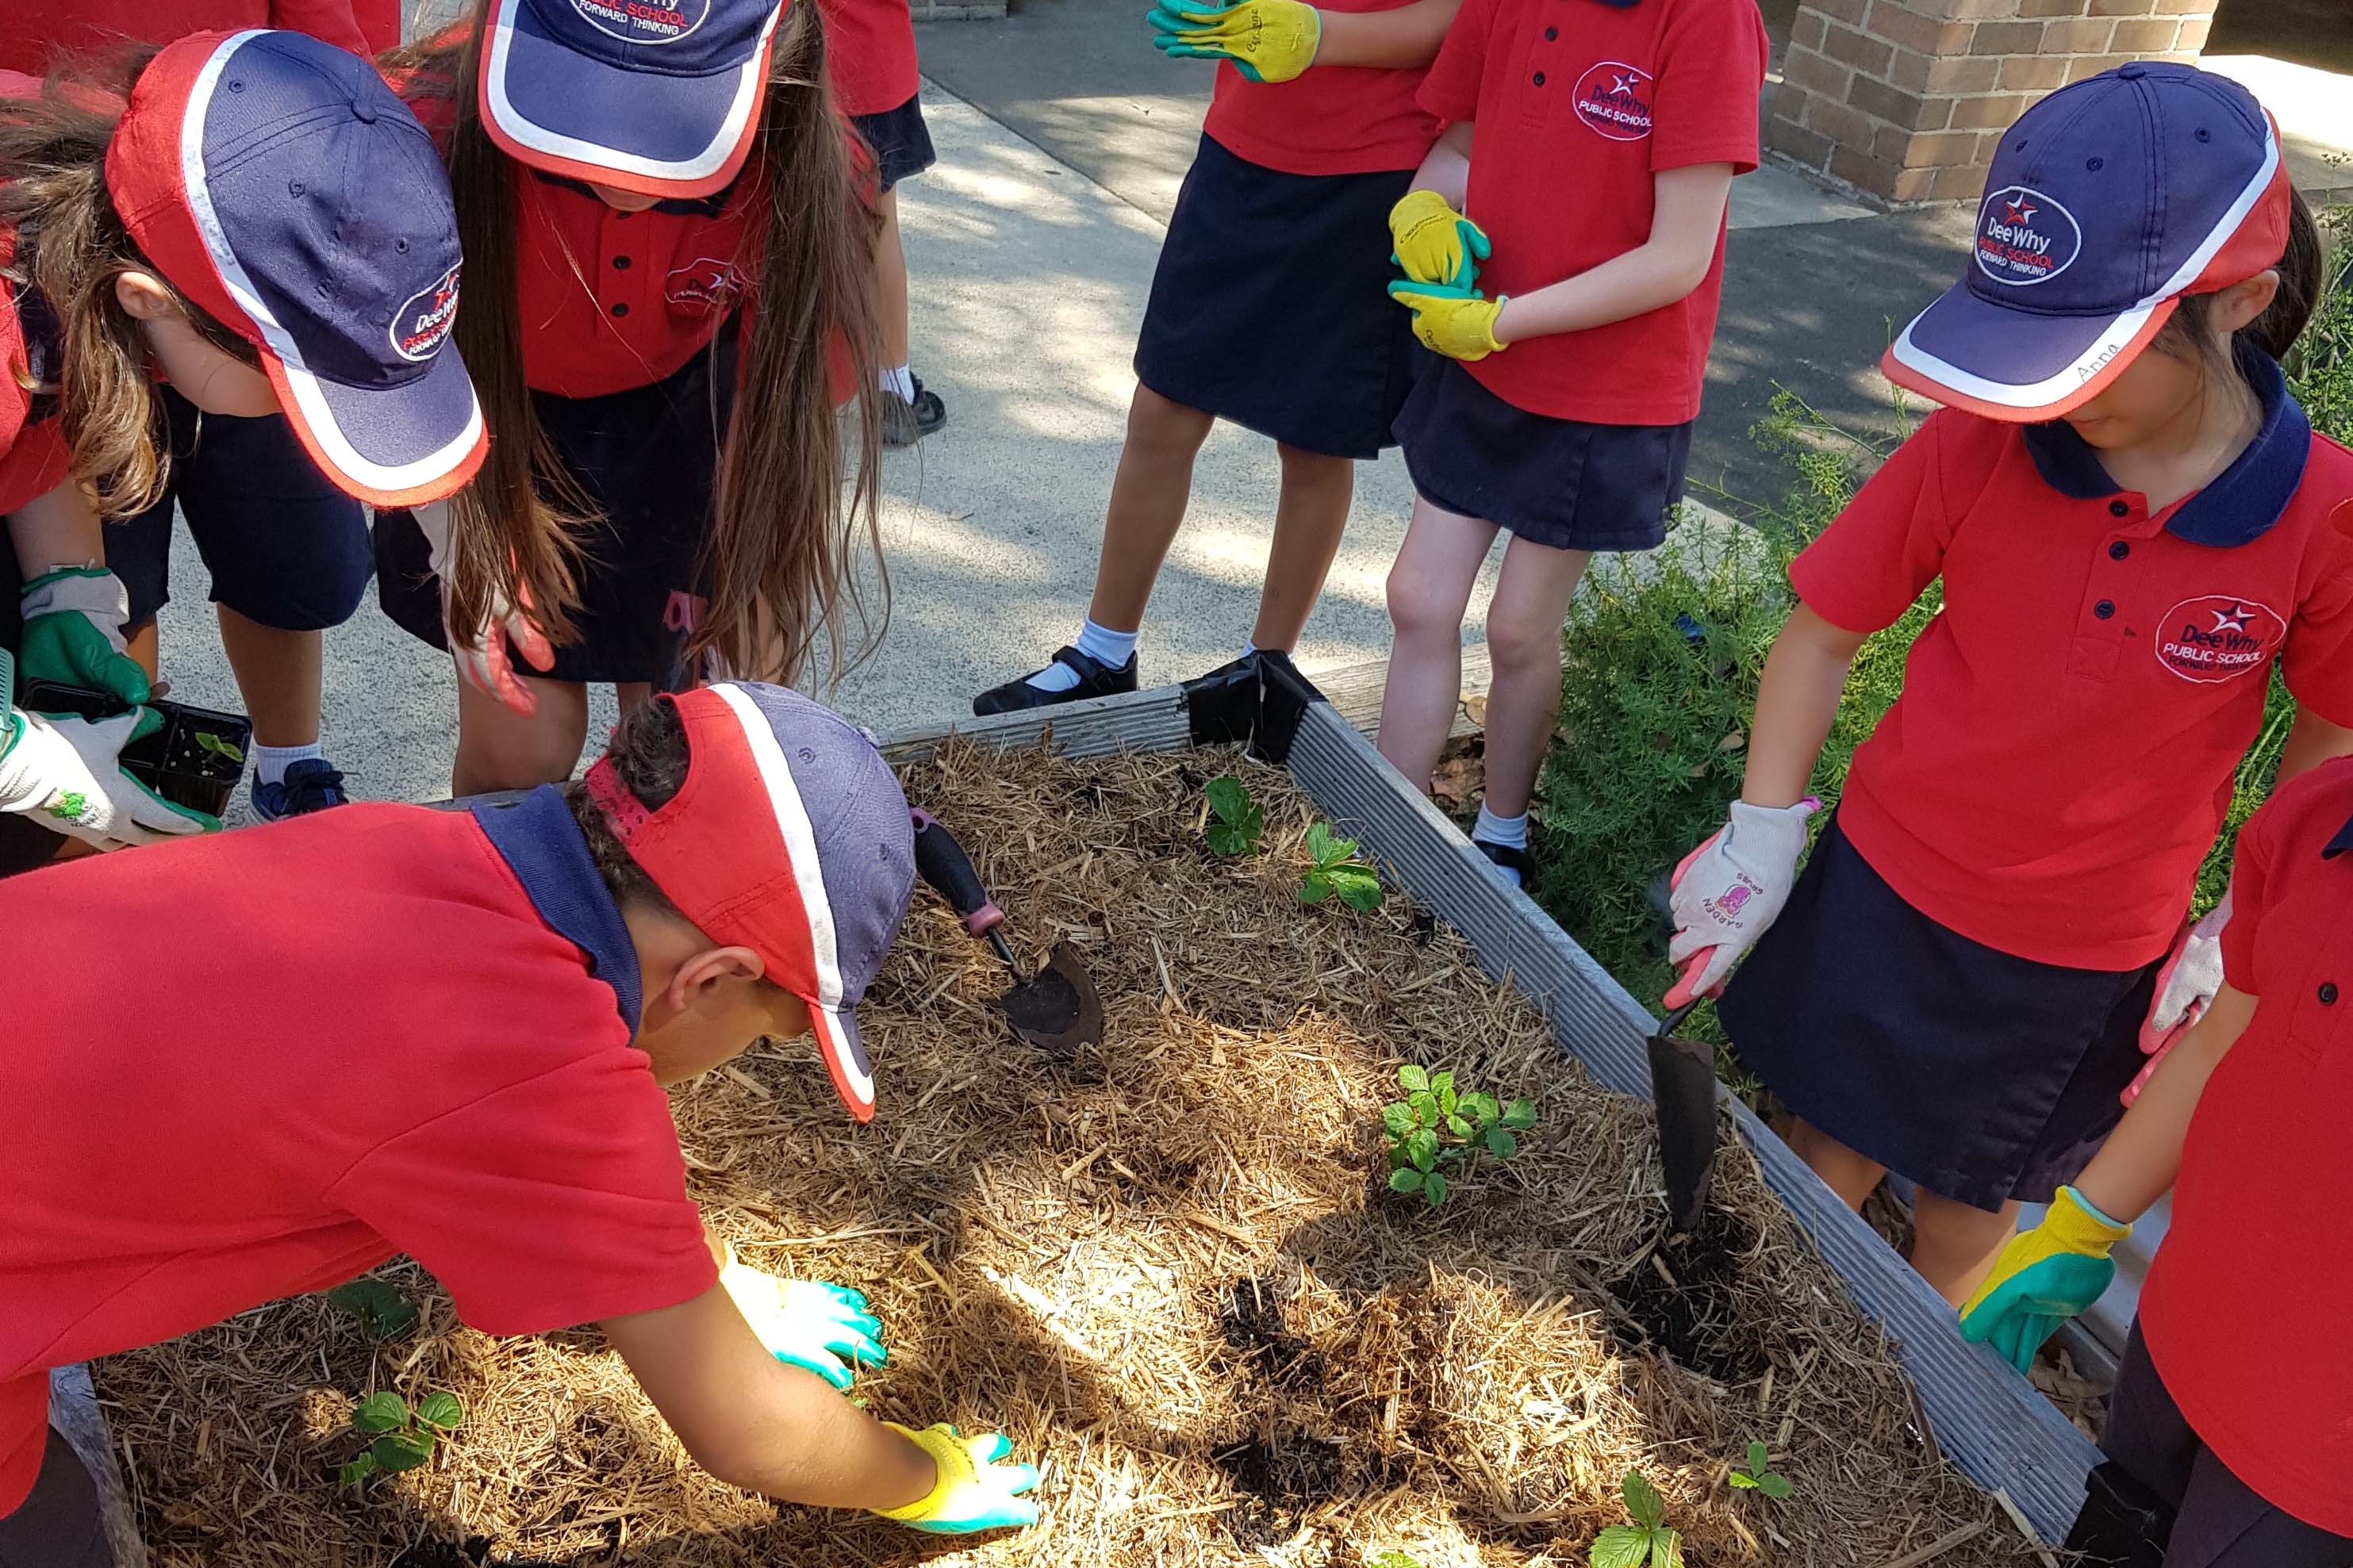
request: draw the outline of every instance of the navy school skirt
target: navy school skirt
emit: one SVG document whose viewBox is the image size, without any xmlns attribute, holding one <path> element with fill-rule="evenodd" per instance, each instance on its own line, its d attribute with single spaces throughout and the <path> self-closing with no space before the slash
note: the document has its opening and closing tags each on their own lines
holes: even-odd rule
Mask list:
<svg viewBox="0 0 2353 1568">
<path fill-rule="evenodd" d="M 1417 493 L 1447 511 L 1490 522 L 1532 542 L 1561 550 L 1634 552 L 1654 549 L 1663 541 L 1669 514 L 1683 498 L 1694 425 L 1662 426 L 1601 425 L 1559 419 L 1522 410 L 1489 391 L 1461 363 L 1432 356 L 1394 425 Z"/>
<path fill-rule="evenodd" d="M 937 156 L 923 117 L 919 94 L 892 109 L 871 114 L 850 116 L 851 123 L 874 152 L 880 189 L 887 193 L 902 181 L 933 167 Z"/>
<path fill-rule="evenodd" d="M 1205 134 L 1180 191 L 1156 269 L 1134 361 L 1136 376 L 1152 392 L 1309 452 L 1370 459 L 1393 440 L 1389 431 L 1424 353 L 1410 336 L 1410 314 L 1387 295 L 1395 276 L 1387 215 L 1412 181 L 1412 171 L 1304 176 L 1274 171 L 1241 159 Z"/>
<path fill-rule="evenodd" d="M 1864 861 L 1832 821 L 1824 829 L 1783 911 L 1739 968 L 1720 1004 L 1719 1016 L 1738 1056 L 1794 1113 L 1814 1128 L 1927 1190 L 1990 1213 L 2010 1200 L 2042 1204 L 2077 1175 L 2123 1114 L 2117 1097 L 2146 1062 L 2137 1045 L 2161 961 L 2126 973 L 2064 968 L 2008 954 L 1957 934 L 1910 906 Z"/>
<path fill-rule="evenodd" d="M 736 329 L 732 322 L 713 343 L 663 382 L 594 398 L 569 399 L 534 392 L 534 413 L 560 459 L 605 514 L 586 530 L 574 641 L 558 646 L 548 679 L 572 682 L 649 682 L 660 690 L 681 689 L 688 684 L 680 656 L 705 595 L 702 552 L 710 526 L 718 468 L 736 384 Z M 381 513 L 375 531 L 379 601 L 389 618 L 425 642 L 445 648 L 438 584 L 430 572 L 427 543 L 407 511 Z M 539 674 L 516 656 L 513 668 L 524 674 Z"/>
</svg>

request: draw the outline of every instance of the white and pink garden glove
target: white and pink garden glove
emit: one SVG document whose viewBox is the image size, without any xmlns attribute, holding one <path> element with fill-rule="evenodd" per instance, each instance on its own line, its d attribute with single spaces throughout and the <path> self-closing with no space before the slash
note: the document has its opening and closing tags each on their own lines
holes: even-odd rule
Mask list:
<svg viewBox="0 0 2353 1568">
<path fill-rule="evenodd" d="M 1735 800 L 1726 826 L 1698 847 L 1677 867 L 1671 879 L 1671 910 L 1675 925 L 1668 957 L 1682 972 L 1663 1001 L 1670 1009 L 1682 1006 L 1699 997 L 1718 994 L 1738 960 L 1758 941 L 1786 904 L 1808 843 L 1808 819 L 1821 806 L 1819 800 L 1810 797 L 1788 808 L 1767 808 Z"/>
<path fill-rule="evenodd" d="M 2151 1009 L 2139 1032 L 2140 1048 L 2148 1060 L 2119 1097 L 2122 1104 L 2130 1108 L 2171 1048 L 2201 1019 L 2224 980 L 2221 935 L 2232 913 L 2230 892 L 2201 920 L 2186 928 L 2158 975 Z"/>
</svg>

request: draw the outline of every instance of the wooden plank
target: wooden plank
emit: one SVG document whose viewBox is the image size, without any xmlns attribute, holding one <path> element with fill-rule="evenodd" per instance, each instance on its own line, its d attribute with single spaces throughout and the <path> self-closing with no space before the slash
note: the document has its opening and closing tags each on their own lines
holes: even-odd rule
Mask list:
<svg viewBox="0 0 2353 1568">
<path fill-rule="evenodd" d="M 1339 716 L 1368 737 L 1377 738 L 1379 714 L 1388 660 L 1379 659 L 1318 671 L 1304 671 Z M 1487 646 L 1483 642 L 1463 647 L 1461 693 L 1464 698 L 1484 699 L 1493 675 Z M 1458 704 L 1451 733 L 1456 738 L 1477 732 L 1481 727 Z"/>
</svg>

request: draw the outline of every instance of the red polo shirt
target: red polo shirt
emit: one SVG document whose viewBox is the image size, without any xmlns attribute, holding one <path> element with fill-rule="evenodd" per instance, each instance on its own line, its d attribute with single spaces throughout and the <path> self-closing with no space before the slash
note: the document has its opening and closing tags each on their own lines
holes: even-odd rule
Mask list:
<svg viewBox="0 0 2353 1568">
<path fill-rule="evenodd" d="M 917 95 L 919 85 L 918 58 L 908 0 L 818 0 L 827 34 L 828 64 L 840 113 L 857 116 L 876 114 L 897 108 Z"/>
<path fill-rule="evenodd" d="M 72 863 L 0 882 L 0 929 L 37 942 L 39 962 L 11 966 L 0 1038 L 0 1104 L 11 1111 L 0 1149 L 0 1516 L 20 1504 L 38 1467 L 46 1371 L 190 1332 L 269 1300 L 328 1287 L 406 1251 L 435 1274 L 467 1322 L 494 1335 L 536 1332 L 681 1303 L 715 1281 L 663 1092 L 633 1045 L 638 981 L 635 952 L 563 804 L 544 789 L 495 824 L 422 807 L 365 805 L 256 829 Z"/>
<path fill-rule="evenodd" d="M 1314 175 L 1405 171 L 1417 168 L 1438 134 L 1438 120 L 1415 100 L 1426 73 L 1422 68 L 1388 69 L 1314 67 L 1291 82 L 1276 84 L 1252 83 L 1229 60 L 1218 67 L 1205 132 L 1229 151 L 1255 164 L 1286 174 Z M 1410 0 L 1334 0 L 1323 8 L 1351 14 L 1394 10 Z"/>
<path fill-rule="evenodd" d="M 1803 603 L 1833 625 L 1862 634 L 1888 626 L 1941 574 L 1945 605 L 1910 651 L 1903 693 L 1854 757 L 1839 805 L 1841 826 L 1858 852 L 1911 905 L 1953 931 L 2003 952 L 2052 964 L 2119 972 L 2158 959 L 2179 930 L 2197 868 L 2224 821 L 2238 763 L 2259 731 L 2270 666 L 2277 659 L 2297 700 L 2330 722 L 2353 727 L 2353 544 L 2329 520 L 2353 495 L 2353 453 L 2313 434 L 2266 359 L 2264 433 L 2206 489 L 2155 514 L 2140 494 L 2118 490 L 2067 426 L 2020 426 L 1947 410 L 1933 416 L 1793 565 L 1791 580 Z"/>
<path fill-rule="evenodd" d="M 2338 759 L 2290 782 L 2245 825 L 2238 842 L 2232 920 L 2222 940 L 2227 980 L 2260 1001 L 2251 1023 L 2208 1082 L 2187 1134 L 2168 1234 L 2140 1296 L 2140 1324 L 2153 1364 L 2191 1427 L 2230 1470 L 2267 1501 L 2324 1531 L 2353 1535 L 2353 1247 L 2347 1244 L 2343 1204 L 2353 1184 L 2353 762 Z"/>
<path fill-rule="evenodd" d="M 353 0 L 54 0 L 46 4 L 30 1 L 9 6 L 0 30 L 0 68 L 41 75 L 58 58 L 70 52 L 100 50 L 127 39 L 160 45 L 199 31 L 276 28 L 302 32 L 364 56 L 371 52 L 367 38 L 353 14 Z"/>
<path fill-rule="evenodd" d="M 1768 44 L 1753 0 L 1464 0 L 1419 100 L 1443 121 L 1477 122 L 1465 209 L 1493 241 L 1493 256 L 1480 267 L 1480 289 L 1490 296 L 1525 294 L 1581 273 L 1645 244 L 1651 236 L 1656 174 L 1679 167 L 1724 163 L 1745 174 L 1758 163 L 1757 112 Z M 1678 425 L 1695 417 L 1721 296 L 1724 242 L 1721 233 L 1706 276 L 1692 293 L 1654 311 L 1588 331 L 1525 340 L 1464 368 L 1492 392 L 1518 408 L 1556 418 L 1612 425 Z"/>
<path fill-rule="evenodd" d="M 56 346 L 33 341 L 44 335 L 39 314 L 20 310 L 16 285 L 0 277 L 0 517 L 53 490 L 69 477 L 72 458 L 54 414 L 51 382 L 56 371 L 47 362 Z M 0 237 L 0 266 L 13 254 L 13 237 Z M 0 74 L 0 94 L 8 90 L 5 76 Z"/>
</svg>

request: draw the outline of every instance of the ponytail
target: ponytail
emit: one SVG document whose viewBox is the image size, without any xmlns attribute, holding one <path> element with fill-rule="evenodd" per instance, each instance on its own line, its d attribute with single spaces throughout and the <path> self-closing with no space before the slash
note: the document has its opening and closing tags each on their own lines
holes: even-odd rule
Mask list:
<svg viewBox="0 0 2353 1568">
<path fill-rule="evenodd" d="M 2211 365 L 2227 366 L 2240 346 L 2256 349 L 2276 361 L 2284 361 L 2310 321 L 2323 291 L 2324 247 L 2314 216 L 2303 195 L 2291 186 L 2289 227 L 2285 250 L 2275 266 L 2280 286 L 2270 304 L 2255 320 L 2234 331 L 2228 346 L 2219 342 L 2211 323 L 2211 295 L 2185 295 L 2152 345 L 2185 357 L 2202 358 Z"/>
</svg>

